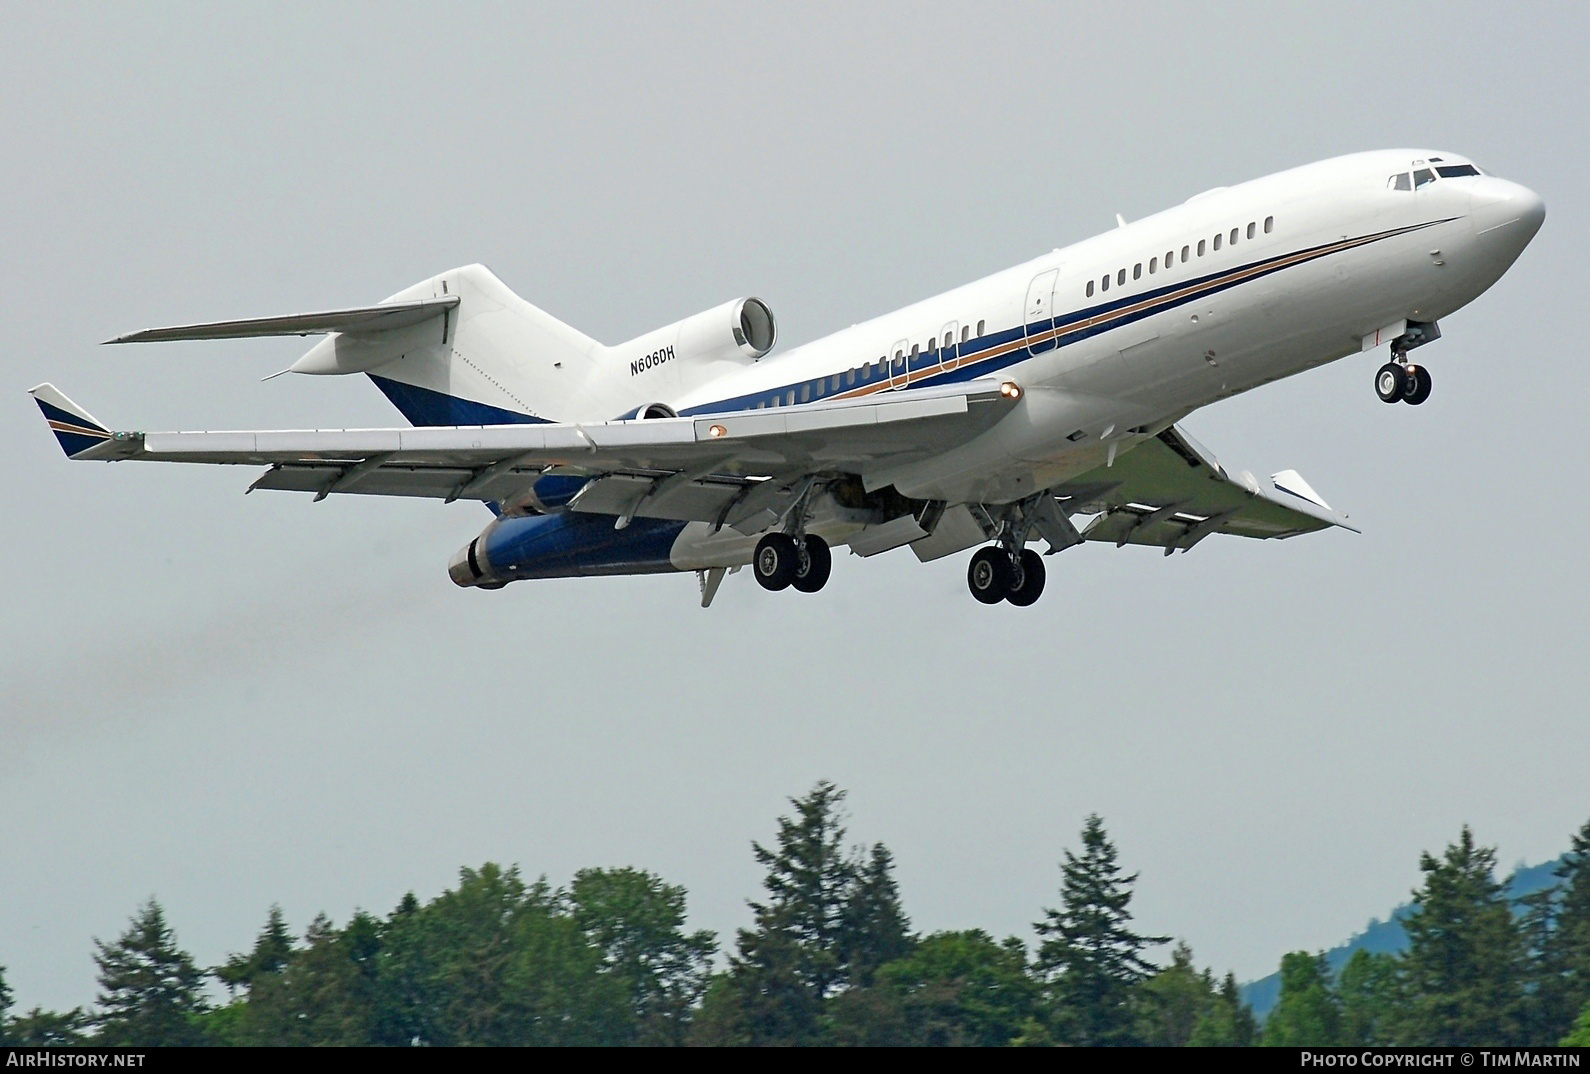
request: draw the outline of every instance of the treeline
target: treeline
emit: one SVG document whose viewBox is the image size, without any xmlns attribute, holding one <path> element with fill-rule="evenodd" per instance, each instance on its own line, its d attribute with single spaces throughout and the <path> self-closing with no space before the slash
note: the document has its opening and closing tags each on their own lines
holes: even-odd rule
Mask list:
<svg viewBox="0 0 1590 1074">
<path fill-rule="evenodd" d="M 410 893 L 383 919 L 359 911 L 341 928 L 321 914 L 298 939 L 274 907 L 251 949 L 205 970 L 182 950 L 157 901 L 149 900 L 115 941 L 94 941 L 100 993 L 93 1010 L 16 1013 L 0 971 L 0 1043 L 28 1045 L 1024 1045 L 1329 1045 L 1590 1044 L 1590 822 L 1575 836 L 1554 888 L 1511 906 L 1495 876 L 1495 850 L 1477 846 L 1467 827 L 1441 857 L 1424 855 L 1403 955 L 1357 955 L 1335 976 L 1318 955 L 1296 952 L 1283 958 L 1281 1001 L 1261 1028 L 1241 1001 L 1235 977 L 1198 969 L 1184 942 L 1161 965 L 1148 956 L 1170 939 L 1136 932 L 1130 907 L 1137 876 L 1125 874 L 1099 817 L 1087 818 L 1077 851 L 1065 850 L 1056 907 L 1043 909 L 1033 944 L 976 929 L 915 934 L 902 907 L 888 848 L 847 844 L 841 790 L 821 782 L 778 820 L 775 840 L 752 848 L 765 874 L 753 921 L 721 955 L 713 933 L 686 930 L 686 891 L 635 869 L 584 869 L 560 890 L 492 864 L 462 870 L 456 887 L 423 904 Z"/>
</svg>

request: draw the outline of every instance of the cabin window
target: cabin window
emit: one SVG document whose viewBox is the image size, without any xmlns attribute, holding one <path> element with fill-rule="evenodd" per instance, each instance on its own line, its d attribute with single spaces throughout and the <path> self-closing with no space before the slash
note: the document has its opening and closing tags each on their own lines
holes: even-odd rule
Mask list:
<svg viewBox="0 0 1590 1074">
<path fill-rule="evenodd" d="M 1124 286 L 1126 279 L 1126 272 L 1125 268 L 1121 268 L 1117 274 L 1117 285 Z"/>
<path fill-rule="evenodd" d="M 952 346 L 954 342 L 954 332 L 953 330 L 945 332 L 943 339 L 943 347 L 948 348 Z"/>
<path fill-rule="evenodd" d="M 1231 245 L 1235 245 L 1239 240 L 1239 228 L 1233 228 L 1230 233 L 1229 242 Z"/>
<path fill-rule="evenodd" d="M 1086 286 L 1086 297 L 1092 297 L 1095 292 L 1095 285 L 1093 281 L 1089 280 Z"/>
<path fill-rule="evenodd" d="M 970 326 L 962 326 L 960 340 L 963 344 L 968 341 L 970 333 Z M 1090 295 L 1091 293 L 1091 283 L 1090 285 Z"/>
<path fill-rule="evenodd" d="M 979 337 L 983 336 L 984 332 L 985 321 L 980 319 L 977 325 L 977 334 Z"/>
<path fill-rule="evenodd" d="M 1158 259 L 1157 257 L 1150 258 L 1148 273 L 1153 274 L 1157 272 Z"/>
<path fill-rule="evenodd" d="M 1267 234 L 1272 233 L 1274 220 L 1273 216 L 1270 216 L 1265 219 L 1263 231 Z"/>
<path fill-rule="evenodd" d="M 795 391 L 792 389 L 786 393 L 786 405 L 795 405 Z"/>
<path fill-rule="evenodd" d="M 1201 257 L 1205 255 L 1206 250 L 1207 240 L 1200 240 L 1197 246 L 1197 256 Z"/>
<path fill-rule="evenodd" d="M 1189 260 L 1190 250 L 1189 246 L 1184 245 L 1181 251 L 1180 259 L 1183 264 L 1188 260 Z M 1202 252 L 1200 249 L 1200 256 Z"/>
<path fill-rule="evenodd" d="M 920 345 L 913 344 L 910 352 L 913 362 L 917 359 L 920 353 Z"/>
<path fill-rule="evenodd" d="M 853 386 L 857 380 L 857 374 L 855 369 L 849 369 L 846 374 L 846 382 L 847 386 Z"/>
<path fill-rule="evenodd" d="M 1222 235 L 1216 234 L 1213 238 L 1213 251 L 1220 251 L 1222 244 Z"/>
<path fill-rule="evenodd" d="M 1247 239 L 1251 240 L 1255 238 L 1256 230 L 1256 222 L 1251 222 L 1247 225 L 1246 234 Z"/>
<path fill-rule="evenodd" d="M 1174 251 L 1172 250 L 1167 252 L 1164 258 L 1164 264 L 1167 269 L 1171 267 L 1174 263 Z"/>
<path fill-rule="evenodd" d="M 1141 279 L 1143 267 L 1142 263 L 1136 263 L 1133 268 L 1133 280 Z"/>
<path fill-rule="evenodd" d="M 870 380 L 873 366 L 870 363 L 860 368 L 860 379 L 864 382 Z"/>
<path fill-rule="evenodd" d="M 1111 277 L 1109 275 L 1105 275 L 1101 281 L 1101 289 L 1107 292 L 1110 286 Z"/>
</svg>

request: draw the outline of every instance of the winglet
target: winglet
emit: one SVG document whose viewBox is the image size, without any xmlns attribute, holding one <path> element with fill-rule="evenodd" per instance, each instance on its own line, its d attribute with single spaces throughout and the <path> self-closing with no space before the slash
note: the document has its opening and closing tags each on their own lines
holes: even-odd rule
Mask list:
<svg viewBox="0 0 1590 1074">
<path fill-rule="evenodd" d="M 34 398 L 67 456 L 74 457 L 110 439 L 110 431 L 51 384 L 45 383 L 30 390 L 29 394 Z"/>
</svg>

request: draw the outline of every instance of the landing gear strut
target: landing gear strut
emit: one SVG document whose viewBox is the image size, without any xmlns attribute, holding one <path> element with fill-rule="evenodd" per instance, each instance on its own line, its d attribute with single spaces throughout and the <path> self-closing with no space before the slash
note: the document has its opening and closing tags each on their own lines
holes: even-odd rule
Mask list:
<svg viewBox="0 0 1590 1074">
<path fill-rule="evenodd" d="M 968 586 L 975 599 L 984 604 L 994 604 L 1003 600 L 1021 608 L 1035 604 L 1044 590 L 1046 571 L 1042 558 L 1035 550 L 1025 547 L 1027 537 L 1035 530 L 1050 542 L 1052 552 L 1081 542 L 1067 515 L 1059 511 L 1052 497 L 1045 493 L 1005 508 L 992 518 L 984 511 L 998 543 L 983 548 L 974 554 L 968 568 Z"/>
</svg>

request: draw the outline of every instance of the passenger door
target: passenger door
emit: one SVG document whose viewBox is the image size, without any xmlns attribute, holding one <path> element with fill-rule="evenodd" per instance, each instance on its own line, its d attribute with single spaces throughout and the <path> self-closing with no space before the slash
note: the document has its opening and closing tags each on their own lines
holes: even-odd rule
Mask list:
<svg viewBox="0 0 1590 1074">
<path fill-rule="evenodd" d="M 1059 274 L 1058 268 L 1041 273 L 1034 277 L 1029 286 L 1024 311 L 1024 329 L 1029 350 L 1033 355 L 1053 348 L 1054 293 Z"/>
</svg>

